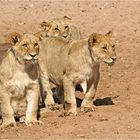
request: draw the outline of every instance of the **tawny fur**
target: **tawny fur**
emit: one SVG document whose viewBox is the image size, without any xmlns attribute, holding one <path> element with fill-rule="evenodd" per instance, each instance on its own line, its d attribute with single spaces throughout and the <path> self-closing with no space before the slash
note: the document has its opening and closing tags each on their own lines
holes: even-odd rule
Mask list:
<svg viewBox="0 0 140 140">
<path fill-rule="evenodd" d="M 45 22 L 47 21 L 45 21 L 40 24 L 41 28 L 46 34 L 46 36 L 51 36 L 60 37 L 66 41 L 68 41 L 77 39 L 81 39 L 81 33 L 79 29 L 79 28 L 72 24 L 72 22 L 71 18 L 70 18 L 66 16 L 65 16 L 61 18 L 57 18 L 51 21 Z"/>
<path fill-rule="evenodd" d="M 112 41 L 111 40 L 112 32 L 108 32 L 107 34 L 103 35 L 94 33 L 87 38 L 88 39 L 80 40 L 76 40 L 71 42 L 67 42 L 60 38 L 56 37 L 52 37 L 44 39 L 41 43 L 41 48 L 42 46 L 39 59 L 40 58 L 41 60 L 42 56 L 45 61 L 39 61 L 39 65 L 43 65 L 44 69 L 41 70 L 44 71 L 44 74 L 47 69 L 48 76 L 51 82 L 63 88 L 64 90 L 64 103 L 66 111 L 68 114 L 72 114 L 77 115 L 76 106 L 75 91 L 75 87 L 77 84 L 86 83 L 87 85 L 85 96 L 81 105 L 81 110 L 86 110 L 87 108 L 92 109 L 93 105 L 93 100 L 98 83 L 99 79 L 99 64 L 100 62 L 104 62 L 110 65 L 114 64 L 114 63 L 116 59 L 115 47 Z M 46 69 L 45 67 L 46 64 Z"/>
<path fill-rule="evenodd" d="M 53 19 L 52 21 L 48 21 L 48 22 L 45 21 L 40 24 L 41 28 L 41 32 L 40 30 L 37 34 L 41 37 L 41 39 L 48 37 L 58 37 L 65 41 L 69 42 L 73 40 L 81 39 L 82 37 L 81 38 L 81 33 L 79 29 L 79 28 L 74 25 L 73 26 L 72 19 L 66 16 L 63 16 L 65 17 Z M 48 94 L 47 95 L 45 101 L 46 106 L 49 106 L 47 107 L 52 108 L 53 105 L 55 108 L 54 104 L 55 104 L 54 100 L 50 91 L 48 92 L 44 92 Z M 55 91 L 54 96 L 57 96 L 58 99 L 60 97 L 57 95 L 62 94 L 57 92 L 63 91 L 62 90 L 60 86 L 57 86 L 58 89 Z M 47 90 L 45 89 L 44 89 L 45 91 Z M 83 88 L 85 89 L 84 86 Z"/>
<path fill-rule="evenodd" d="M 39 98 L 39 81 L 38 83 L 39 75 L 38 64 L 39 48 L 40 50 L 39 43 L 39 39 L 33 35 L 31 34 L 27 34 L 21 35 L 17 33 L 13 33 L 9 35 L 10 39 L 10 40 L 13 45 L 5 54 L 2 59 L 0 63 L 0 106 L 2 117 L 2 126 L 4 127 L 10 125 L 16 125 L 15 118 L 16 117 L 20 117 L 18 118 L 25 116 L 25 121 L 26 125 L 30 125 L 30 124 L 38 122 L 37 119 L 38 104 Z"/>
</svg>

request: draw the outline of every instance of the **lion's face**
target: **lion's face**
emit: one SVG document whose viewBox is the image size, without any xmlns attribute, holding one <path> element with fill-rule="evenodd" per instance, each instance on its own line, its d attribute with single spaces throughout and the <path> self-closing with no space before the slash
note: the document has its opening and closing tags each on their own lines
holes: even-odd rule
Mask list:
<svg viewBox="0 0 140 140">
<path fill-rule="evenodd" d="M 89 44 L 92 48 L 95 61 L 98 62 L 104 62 L 108 64 L 109 65 L 113 65 L 115 63 L 116 59 L 115 45 L 111 40 L 112 32 L 108 32 L 106 35 L 94 34 L 92 34 L 89 38 Z"/>
<path fill-rule="evenodd" d="M 12 35 L 11 36 L 14 46 L 13 45 L 13 50 L 14 52 L 16 57 L 21 60 L 22 58 L 25 61 L 31 61 L 35 63 L 36 62 L 37 62 L 39 54 L 39 39 L 34 35 L 30 34 L 26 34 L 22 35 L 16 33 Z"/>
<path fill-rule="evenodd" d="M 60 37 L 65 40 L 69 41 L 70 40 L 72 35 L 70 26 L 71 22 L 70 24 L 70 20 L 69 18 L 65 16 L 65 17 L 58 19 L 56 19 L 50 22 L 43 22 L 40 24 L 43 29 L 45 30 L 43 31 L 46 31 L 47 36 L 51 36 Z"/>
</svg>

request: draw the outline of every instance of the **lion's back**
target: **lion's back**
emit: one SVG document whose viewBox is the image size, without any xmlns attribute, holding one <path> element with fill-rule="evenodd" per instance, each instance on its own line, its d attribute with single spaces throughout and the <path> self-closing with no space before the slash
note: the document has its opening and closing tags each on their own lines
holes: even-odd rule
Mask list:
<svg viewBox="0 0 140 140">
<path fill-rule="evenodd" d="M 65 46 L 69 46 L 67 42 L 60 38 L 56 37 L 47 37 L 49 38 L 45 38 L 41 43 L 42 49 L 41 53 L 41 57 L 43 56 L 45 59 L 46 63 L 46 67 L 48 74 L 48 75 L 52 82 L 54 82 L 56 84 L 60 84 L 62 81 L 62 77 L 64 73 L 66 66 L 68 54 L 68 47 Z"/>
</svg>

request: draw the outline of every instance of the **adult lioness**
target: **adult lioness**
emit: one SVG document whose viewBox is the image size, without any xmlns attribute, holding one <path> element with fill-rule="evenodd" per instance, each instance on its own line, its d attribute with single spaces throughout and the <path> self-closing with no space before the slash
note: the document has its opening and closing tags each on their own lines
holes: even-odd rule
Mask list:
<svg viewBox="0 0 140 140">
<path fill-rule="evenodd" d="M 72 22 L 71 18 L 70 18 L 66 16 L 65 16 L 61 18 L 57 18 L 49 22 L 47 22 L 45 21 L 40 24 L 40 25 L 44 32 L 46 32 L 46 35 L 49 36 L 61 37 L 63 39 L 67 41 L 79 39 L 81 39 L 81 34 L 79 29 L 77 28 L 79 27 L 77 27 L 72 24 Z"/>
<path fill-rule="evenodd" d="M 92 109 L 93 105 L 93 100 L 99 79 L 99 64 L 100 62 L 104 62 L 110 65 L 114 64 L 114 63 L 116 59 L 115 46 L 110 39 L 112 35 L 112 32 L 108 32 L 107 34 L 103 35 L 94 33 L 89 36 L 88 39 L 80 40 L 73 41 L 68 43 L 69 42 L 64 41 L 60 38 L 52 37 L 44 39 L 41 43 L 41 57 L 39 58 L 43 57 L 47 65 L 42 71 L 46 71 L 47 70 L 49 78 L 53 83 L 64 88 L 64 103 L 67 114 L 71 114 L 71 113 L 75 115 L 77 114 L 76 107 L 75 90 L 75 86 L 78 84 L 83 84 L 85 88 L 85 96 L 81 105 L 81 109 L 83 110 L 88 109 L 86 108 Z M 40 65 L 46 66 L 45 65 L 44 61 L 41 61 Z"/>
<path fill-rule="evenodd" d="M 39 75 L 38 70 L 38 59 L 40 46 L 39 45 L 39 38 L 31 34 L 26 34 L 22 35 L 17 33 L 12 33 L 10 36 L 11 43 L 14 45 L 10 48 L 3 57 L 0 63 L 0 109 L 2 116 L 2 127 L 4 127 L 10 125 L 16 126 L 15 118 L 13 117 L 20 117 L 25 116 L 25 121 L 26 125 L 30 125 L 36 123 L 38 123 L 37 118 L 38 105 L 39 97 L 39 86 L 38 79 Z"/>
</svg>

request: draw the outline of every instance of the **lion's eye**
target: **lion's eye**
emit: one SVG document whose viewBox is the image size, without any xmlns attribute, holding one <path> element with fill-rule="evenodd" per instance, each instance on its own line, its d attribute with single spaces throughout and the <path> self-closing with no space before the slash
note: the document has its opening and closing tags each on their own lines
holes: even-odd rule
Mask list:
<svg viewBox="0 0 140 140">
<path fill-rule="evenodd" d="M 68 29 L 69 27 L 70 26 L 65 26 L 65 29 Z"/>
<path fill-rule="evenodd" d="M 28 47 L 27 44 L 23 44 L 22 46 L 26 48 Z"/>
<path fill-rule="evenodd" d="M 34 46 L 37 47 L 38 45 L 38 43 L 35 43 Z"/>
<path fill-rule="evenodd" d="M 59 30 L 56 26 L 54 29 L 54 30 L 58 31 Z"/>
<path fill-rule="evenodd" d="M 103 49 L 106 50 L 107 50 L 107 46 L 104 46 Z"/>
<path fill-rule="evenodd" d="M 112 45 L 112 48 L 115 48 L 115 45 Z"/>
</svg>

